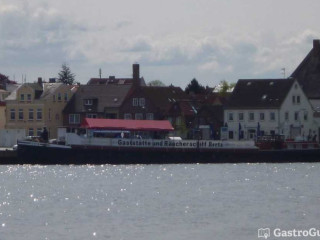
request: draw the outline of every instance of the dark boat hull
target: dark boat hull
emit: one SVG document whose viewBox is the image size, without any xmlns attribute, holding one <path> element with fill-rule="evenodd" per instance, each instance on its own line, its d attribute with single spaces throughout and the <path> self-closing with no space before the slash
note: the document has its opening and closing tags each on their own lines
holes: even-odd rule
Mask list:
<svg viewBox="0 0 320 240">
<path fill-rule="evenodd" d="M 38 146 L 26 145 L 20 144 L 18 148 L 18 158 L 11 164 L 101 164 L 165 164 L 188 163 L 247 163 L 270 162 L 320 162 L 320 149 L 292 150 L 265 150 L 265 151 L 254 149 L 220 149 L 206 150 L 195 149 L 191 150 L 181 149 L 159 149 L 145 148 L 141 149 L 133 148 L 104 148 L 82 147 L 65 148 L 53 147 L 49 147 L 45 145 Z"/>
</svg>

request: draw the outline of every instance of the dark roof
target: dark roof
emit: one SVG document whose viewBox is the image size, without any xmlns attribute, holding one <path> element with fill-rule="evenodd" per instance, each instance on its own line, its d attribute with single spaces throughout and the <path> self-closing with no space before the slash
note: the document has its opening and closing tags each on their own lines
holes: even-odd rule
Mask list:
<svg viewBox="0 0 320 240">
<path fill-rule="evenodd" d="M 308 98 L 319 99 L 320 99 L 320 40 L 313 40 L 313 47 L 312 49 L 292 74 L 291 77 L 297 79 Z"/>
<path fill-rule="evenodd" d="M 172 104 L 170 108 L 167 112 L 167 114 L 172 116 L 176 115 L 181 115 L 181 114 L 186 117 L 189 116 L 193 116 L 195 115 L 197 110 L 192 101 L 188 100 L 178 100 L 177 102 L 173 103 Z"/>
<path fill-rule="evenodd" d="M 106 78 L 92 78 L 88 81 L 87 85 L 99 85 L 114 84 L 125 85 L 129 84 L 132 85 L 133 83 L 133 78 L 117 78 L 110 76 L 112 77 Z M 144 79 L 145 78 L 139 78 L 141 87 L 146 85 Z"/>
<path fill-rule="evenodd" d="M 236 85 L 232 94 L 225 108 L 249 109 L 254 108 L 262 109 L 260 108 L 279 108 L 283 102 L 289 91 L 292 85 L 295 80 L 291 78 L 287 79 L 253 79 L 239 80 Z"/>
<path fill-rule="evenodd" d="M 150 99 L 155 106 L 162 110 L 167 111 L 171 108 L 172 104 L 176 102 L 181 100 L 185 100 L 189 99 L 189 96 L 179 87 L 170 86 L 168 87 L 159 87 L 148 86 L 144 87 L 140 87 L 144 93 L 146 98 Z"/>
<path fill-rule="evenodd" d="M 120 106 L 124 100 L 128 93 L 131 88 L 131 85 L 81 85 L 77 91 L 74 95 L 74 100 L 73 98 L 74 103 L 70 103 L 73 107 L 75 112 L 79 112 L 83 111 L 83 104 L 85 99 L 98 99 L 98 103 L 97 110 L 99 112 L 104 112 L 104 108 L 115 108 Z"/>
</svg>

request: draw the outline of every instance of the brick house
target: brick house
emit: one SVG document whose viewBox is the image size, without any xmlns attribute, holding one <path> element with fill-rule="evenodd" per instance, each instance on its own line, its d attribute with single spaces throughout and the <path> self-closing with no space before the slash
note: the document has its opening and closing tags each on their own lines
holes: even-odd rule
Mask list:
<svg viewBox="0 0 320 240">
<path fill-rule="evenodd" d="M 63 119 L 64 126 L 75 128 L 80 126 L 84 118 L 103 118 L 116 119 L 121 118 L 119 109 L 129 93 L 135 88 L 141 84 L 144 84 L 144 80 L 140 76 L 139 64 L 133 64 L 132 68 L 133 70 L 133 78 L 118 78 L 112 77 L 101 79 L 91 78 L 87 85 L 81 85 L 76 93 L 63 111 L 64 115 Z"/>
<path fill-rule="evenodd" d="M 179 87 L 170 86 L 168 87 L 156 87 L 147 86 L 143 87 L 134 88 L 132 92 L 128 96 L 123 103 L 120 110 L 120 118 L 127 119 L 134 119 L 161 120 L 166 119 L 170 120 L 174 128 L 179 132 L 176 133 L 186 135 L 184 132 L 187 125 L 187 118 L 190 115 L 188 111 L 192 114 L 191 110 L 191 106 L 188 107 L 188 103 L 189 99 L 188 95 Z"/>
</svg>

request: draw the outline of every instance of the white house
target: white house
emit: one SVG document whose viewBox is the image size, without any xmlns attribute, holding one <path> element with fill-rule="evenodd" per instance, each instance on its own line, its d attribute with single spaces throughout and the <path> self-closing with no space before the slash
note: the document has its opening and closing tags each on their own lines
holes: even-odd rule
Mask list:
<svg viewBox="0 0 320 240">
<path fill-rule="evenodd" d="M 313 118 L 313 108 L 298 82 L 292 78 L 287 79 L 253 79 L 239 80 L 236 85 L 229 102 L 225 108 L 224 115 L 225 126 L 227 126 L 229 139 L 239 140 L 244 139 L 253 139 L 257 136 L 277 134 L 284 135 L 287 139 L 299 136 L 307 138 L 312 138 L 317 134 L 318 124 Z"/>
</svg>

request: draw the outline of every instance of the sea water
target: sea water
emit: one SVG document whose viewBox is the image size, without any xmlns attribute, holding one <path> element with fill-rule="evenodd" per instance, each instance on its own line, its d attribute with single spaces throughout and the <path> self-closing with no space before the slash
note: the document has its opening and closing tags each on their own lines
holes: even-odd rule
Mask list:
<svg viewBox="0 0 320 240">
<path fill-rule="evenodd" d="M 278 228 L 282 230 L 320 228 L 320 163 L 294 163 L 290 164 L 211 164 L 177 165 L 121 165 L 117 166 L 107 165 L 92 166 L 88 165 L 80 166 L 0 166 L 0 240 L 35 239 L 160 239 L 168 240 L 191 239 L 258 239 L 258 230 L 268 228 L 272 230 Z"/>
</svg>

